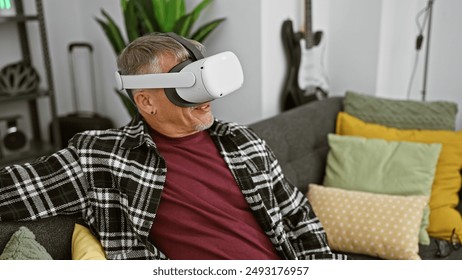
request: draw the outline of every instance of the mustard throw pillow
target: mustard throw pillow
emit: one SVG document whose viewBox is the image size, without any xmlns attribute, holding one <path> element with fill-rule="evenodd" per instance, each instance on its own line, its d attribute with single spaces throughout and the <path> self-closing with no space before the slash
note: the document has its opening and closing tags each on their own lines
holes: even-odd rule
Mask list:
<svg viewBox="0 0 462 280">
<path fill-rule="evenodd" d="M 461 187 L 462 151 L 462 131 L 411 130 L 397 129 L 375 124 L 367 123 L 343 112 L 339 112 L 337 119 L 336 132 L 341 135 L 352 135 L 370 138 L 379 138 L 388 140 L 403 141 L 409 141 L 427 143 L 441 143 L 442 147 L 439 159 L 438 160 L 429 204 L 430 208 L 430 223 L 427 229 L 428 235 L 438 238 L 449 240 L 454 227 L 460 241 L 462 234 L 462 218 L 460 213 L 455 209 L 459 202 L 458 193 Z"/>
<path fill-rule="evenodd" d="M 84 226 L 79 224 L 75 224 L 72 239 L 72 260 L 105 260 L 106 256 L 101 244 L 88 228 Z"/>
<path fill-rule="evenodd" d="M 310 184 L 307 196 L 313 208 L 325 230 L 329 245 L 334 250 L 369 255 L 387 259 L 420 259 L 418 252 L 418 234 L 423 213 L 423 209 L 429 196 L 406 196 L 379 194 L 341 189 Z"/>
</svg>

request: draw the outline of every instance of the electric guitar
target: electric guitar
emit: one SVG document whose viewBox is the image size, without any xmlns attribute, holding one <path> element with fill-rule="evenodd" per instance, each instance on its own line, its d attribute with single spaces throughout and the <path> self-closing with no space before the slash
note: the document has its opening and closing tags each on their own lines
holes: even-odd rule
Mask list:
<svg viewBox="0 0 462 280">
<path fill-rule="evenodd" d="M 282 110 L 285 111 L 301 105 L 307 103 L 325 98 L 328 94 L 328 85 L 326 76 L 323 71 L 321 49 L 320 45 L 323 35 L 322 31 L 312 32 L 311 4 L 311 0 L 305 0 L 305 28 L 304 32 L 294 32 L 291 19 L 284 21 L 282 27 L 281 34 L 288 65 L 288 70 L 282 94 Z"/>
</svg>

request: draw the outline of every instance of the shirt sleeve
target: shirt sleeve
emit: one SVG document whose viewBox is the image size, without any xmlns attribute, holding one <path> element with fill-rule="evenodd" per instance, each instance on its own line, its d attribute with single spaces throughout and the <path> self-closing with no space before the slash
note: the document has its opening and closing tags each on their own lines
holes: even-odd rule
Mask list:
<svg viewBox="0 0 462 280">
<path fill-rule="evenodd" d="M 310 204 L 305 195 L 298 190 L 295 186 L 291 185 L 288 181 L 282 174 L 281 168 L 275 156 L 269 147 L 267 147 L 271 165 L 271 172 L 273 179 L 273 190 L 282 215 L 282 222 L 291 244 L 295 251 L 297 259 L 347 259 L 346 255 L 333 253 L 328 245 L 326 233 L 320 221 L 314 212 Z"/>
<path fill-rule="evenodd" d="M 0 169 L 0 221 L 10 221 L 33 220 L 63 214 L 72 214 L 80 212 L 84 209 L 87 184 L 86 180 L 79 162 L 77 154 L 73 148 L 66 148 L 55 153 L 49 156 L 43 157 L 34 162 L 21 165 L 13 165 Z"/>
</svg>

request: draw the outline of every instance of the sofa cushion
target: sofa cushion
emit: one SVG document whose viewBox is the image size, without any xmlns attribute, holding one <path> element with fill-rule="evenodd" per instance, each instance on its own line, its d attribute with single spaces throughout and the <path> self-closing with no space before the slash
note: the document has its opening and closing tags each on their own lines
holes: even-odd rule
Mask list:
<svg viewBox="0 0 462 280">
<path fill-rule="evenodd" d="M 462 131 L 424 130 L 408 130 L 392 128 L 380 125 L 368 123 L 340 111 L 337 120 L 337 133 L 341 135 L 353 135 L 371 138 L 380 138 L 388 140 L 401 141 L 409 141 L 427 143 L 442 143 L 442 149 L 439 157 L 430 199 L 430 223 L 427 229 L 430 236 L 443 239 L 449 239 L 455 227 L 458 236 L 462 241 L 462 218 L 460 213 L 455 209 L 459 202 L 459 198 L 458 193 L 461 187 L 462 151 Z"/>
<path fill-rule="evenodd" d="M 346 93 L 344 100 L 344 111 L 349 114 L 358 118 L 366 122 L 379 124 L 392 127 L 404 129 L 424 129 L 454 130 L 457 112 L 457 103 L 445 101 L 434 101 L 428 102 L 409 100 L 399 100 L 383 98 L 352 92 L 351 91 Z"/>
<path fill-rule="evenodd" d="M 334 186 L 344 189 L 394 195 L 423 195 L 430 196 L 433 181 L 437 162 L 441 148 L 441 144 L 433 144 L 409 142 L 391 141 L 380 139 L 369 139 L 362 137 L 329 134 L 328 139 L 330 150 L 328 155 L 324 182 L 324 186 Z M 429 246 L 430 240 L 426 229 L 429 223 L 429 209 L 426 205 L 419 235 L 419 242 Z"/>
<path fill-rule="evenodd" d="M 321 184 L 323 180 L 327 154 L 329 149 L 327 141 L 327 134 L 335 131 L 335 120 L 338 112 L 342 110 L 343 98 L 339 97 L 332 97 L 327 99 L 306 104 L 288 111 L 276 116 L 250 125 L 250 126 L 269 146 L 273 151 L 279 162 L 284 173 L 288 180 L 303 192 L 306 192 L 309 183 L 314 183 Z"/>
<path fill-rule="evenodd" d="M 423 209 L 428 200 L 428 196 L 406 196 L 378 194 L 340 189 L 333 187 L 327 187 L 311 184 L 309 187 L 308 198 L 314 210 L 325 229 L 329 245 L 333 250 L 370 255 L 386 259 L 420 259 L 418 252 L 418 234 L 423 213 Z"/>
</svg>

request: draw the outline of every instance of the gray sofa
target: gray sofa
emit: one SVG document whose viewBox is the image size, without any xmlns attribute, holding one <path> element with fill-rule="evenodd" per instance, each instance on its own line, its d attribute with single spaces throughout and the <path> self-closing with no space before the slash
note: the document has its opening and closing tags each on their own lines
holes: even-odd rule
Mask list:
<svg viewBox="0 0 462 280">
<path fill-rule="evenodd" d="M 338 112 L 343 109 L 343 98 L 339 97 L 332 97 L 327 99 L 311 103 L 296 108 L 276 116 L 251 125 L 252 128 L 264 139 L 273 150 L 280 163 L 286 177 L 298 188 L 305 193 L 307 192 L 309 183 L 322 184 L 324 177 L 324 172 L 327 156 L 329 149 L 327 141 L 327 134 L 335 132 L 336 118 Z M 462 260 L 462 249 L 458 250 L 452 250 L 449 243 L 431 238 L 431 244 L 428 246 L 419 245 L 419 254 L 422 259 L 449 259 Z M 373 257 L 363 255 L 349 254 L 352 259 L 374 259 Z M 442 258 L 437 256 L 438 251 L 444 252 L 448 250 L 452 252 L 446 257 Z M 457 209 L 462 213 L 462 205 L 460 202 Z"/>
<path fill-rule="evenodd" d="M 343 108 L 343 99 L 339 97 L 335 97 L 311 103 L 291 110 L 271 118 L 249 125 L 255 132 L 265 139 L 276 155 L 287 178 L 305 194 L 309 183 L 322 184 L 328 149 L 327 134 L 335 131 L 335 126 L 337 113 Z M 10 237 L 21 225 L 26 225 L 36 236 L 38 242 L 43 245 L 54 259 L 71 259 L 71 240 L 73 228 L 78 217 L 55 217 L 40 221 L 23 223 L 13 222 L 0 223 L 0 253 Z M 449 256 L 442 258 L 435 256 L 439 246 L 450 251 L 448 242 L 440 242 L 433 239 L 430 246 L 420 246 L 420 254 L 423 259 L 462 259 L 462 250 L 453 250 Z M 369 256 L 349 254 L 352 259 L 374 259 Z"/>
</svg>

